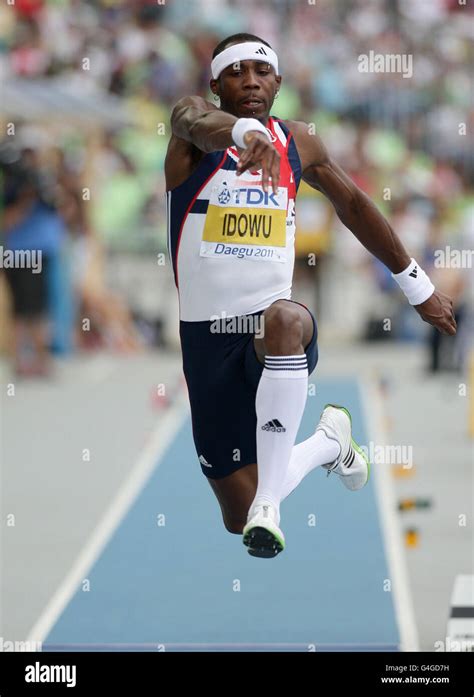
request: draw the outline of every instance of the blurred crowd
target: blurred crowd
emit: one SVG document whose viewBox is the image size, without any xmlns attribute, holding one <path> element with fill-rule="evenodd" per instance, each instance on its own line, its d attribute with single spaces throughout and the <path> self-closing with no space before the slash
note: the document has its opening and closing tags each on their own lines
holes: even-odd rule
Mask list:
<svg viewBox="0 0 474 697">
<path fill-rule="evenodd" d="M 163 164 L 169 133 L 169 113 L 173 103 L 186 94 L 209 96 L 210 56 L 219 40 L 242 30 L 260 35 L 277 50 L 284 82 L 273 110 L 280 118 L 297 118 L 313 124 L 334 157 L 379 206 L 412 254 L 432 276 L 437 286 L 454 296 L 461 332 L 459 356 L 472 328 L 472 267 L 435 266 L 435 250 L 473 248 L 472 133 L 474 117 L 469 67 L 472 63 L 471 9 L 457 0 L 274 0 L 255 4 L 250 0 L 137 0 L 133 1 L 17 0 L 0 8 L 0 69 L 7 82 L 61 86 L 83 99 L 114 98 L 126 107 L 131 122 L 111 127 L 106 116 L 91 129 L 79 129 L 60 112 L 39 123 L 6 111 L 5 121 L 17 123 L 16 133 L 2 144 L 4 176 L 23 182 L 5 215 L 4 245 L 18 245 L 40 218 L 56 228 L 54 245 L 44 252 L 51 258 L 49 292 L 45 292 L 41 318 L 56 313 L 57 343 L 65 350 L 89 345 L 136 349 L 151 339 L 140 334 L 136 320 L 140 310 L 107 286 L 106 265 L 112 251 L 151 254 L 166 248 Z M 379 294 L 381 302 L 362 306 L 358 318 L 359 338 L 387 338 L 380 329 L 381 317 L 394 317 L 394 337 L 420 339 L 424 330 L 414 312 L 410 315 L 386 268 L 371 257 L 340 226 L 328 202 L 302 184 L 298 212 L 297 281 L 314 283 L 320 291 L 318 312 L 325 314 L 324 267 L 336 268 L 337 275 L 353 272 Z M 399 72 L 360 72 L 359 56 L 370 53 L 413 55 L 413 74 L 409 79 Z M 16 318 L 16 356 L 28 331 L 36 354 L 44 354 L 56 344 L 50 330 L 25 327 L 24 317 Z M 463 359 L 444 355 L 442 343 L 431 333 L 431 370 L 458 364 Z M 80 320 L 93 315 L 95 332 L 81 332 Z M 315 268 L 308 264 L 309 253 L 319 257 Z M 160 306 L 167 299 L 157 298 L 157 318 Z M 15 280 L 9 279 L 10 292 L 15 291 Z M 29 370 L 18 357 L 18 369 Z"/>
<path fill-rule="evenodd" d="M 133 351 L 141 346 L 140 339 L 136 333 L 126 303 L 105 287 L 103 268 L 103 249 L 91 232 L 78 175 L 68 164 L 60 147 L 47 150 L 48 159 L 41 159 L 35 149 L 25 148 L 19 151 L 4 142 L 0 149 L 0 165 L 3 186 L 2 247 L 5 280 L 10 291 L 13 320 L 10 339 L 17 373 L 21 375 L 49 375 L 51 369 L 50 352 L 67 353 L 75 348 L 84 349 L 102 347 Z M 18 264 L 13 266 L 7 253 L 21 250 L 35 250 L 39 259 L 32 270 L 31 259 L 18 257 Z"/>
</svg>

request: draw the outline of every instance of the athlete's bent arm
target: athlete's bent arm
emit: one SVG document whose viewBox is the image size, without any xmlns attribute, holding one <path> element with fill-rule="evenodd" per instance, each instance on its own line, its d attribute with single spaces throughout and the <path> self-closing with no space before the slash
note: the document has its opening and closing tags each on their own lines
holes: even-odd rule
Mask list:
<svg viewBox="0 0 474 697">
<path fill-rule="evenodd" d="M 198 96 L 183 97 L 174 107 L 171 116 L 171 126 L 173 135 L 191 143 L 204 153 L 208 153 L 225 149 L 235 145 L 232 132 L 238 118 L 231 114 L 219 109 L 203 98 Z M 270 176 L 272 180 L 272 186 L 275 194 L 278 188 L 280 169 L 280 154 L 265 135 L 258 131 L 247 131 L 244 136 L 245 149 L 240 148 L 241 158 L 237 167 L 237 174 L 241 174 L 245 171 L 253 168 L 262 169 L 262 186 L 267 192 Z"/>
<path fill-rule="evenodd" d="M 201 151 L 207 153 L 225 149 L 234 145 L 232 134 L 232 129 L 238 117 L 220 110 L 216 106 L 199 96 L 188 96 L 179 100 L 173 109 L 171 116 L 171 125 L 173 134 L 193 144 Z"/>
<path fill-rule="evenodd" d="M 309 134 L 307 124 L 300 122 L 290 122 L 302 163 L 302 178 L 313 188 L 323 193 L 332 203 L 340 220 L 357 238 L 361 244 L 395 274 L 402 272 L 409 266 L 411 259 L 400 240 L 387 221 L 370 199 L 330 157 L 320 138 Z M 414 306 L 423 320 L 438 328 L 442 333 L 455 334 L 456 324 L 452 310 L 452 301 L 447 295 L 435 290 L 427 300 L 420 304 Z"/>
</svg>

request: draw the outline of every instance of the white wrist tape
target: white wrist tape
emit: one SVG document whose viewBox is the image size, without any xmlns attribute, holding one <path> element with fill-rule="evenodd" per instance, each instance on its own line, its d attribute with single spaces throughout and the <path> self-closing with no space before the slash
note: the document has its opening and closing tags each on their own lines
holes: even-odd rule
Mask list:
<svg viewBox="0 0 474 697">
<path fill-rule="evenodd" d="M 424 271 L 418 264 L 415 259 L 411 258 L 411 262 L 405 270 L 397 274 L 391 273 L 392 277 L 396 280 L 402 290 L 408 299 L 411 305 L 418 305 L 426 301 L 433 293 L 435 288 L 427 275 Z"/>
<path fill-rule="evenodd" d="M 232 137 L 236 145 L 242 148 L 246 148 L 247 147 L 244 141 L 244 135 L 249 131 L 254 131 L 256 130 L 262 132 L 270 141 L 270 138 L 266 128 L 261 122 L 253 118 L 239 118 L 236 122 L 232 130 Z"/>
</svg>

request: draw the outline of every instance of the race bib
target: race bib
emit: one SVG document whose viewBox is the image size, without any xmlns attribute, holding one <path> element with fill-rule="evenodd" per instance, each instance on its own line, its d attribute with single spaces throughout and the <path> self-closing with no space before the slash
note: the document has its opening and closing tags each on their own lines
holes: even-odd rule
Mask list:
<svg viewBox="0 0 474 697">
<path fill-rule="evenodd" d="M 231 256 L 253 260 L 262 260 L 286 263 L 287 188 L 281 187 L 275 195 L 270 187 L 267 193 L 260 187 L 250 185 L 232 188 L 224 182 L 212 190 L 207 211 L 200 251 L 201 256 L 217 258 L 227 258 Z"/>
</svg>

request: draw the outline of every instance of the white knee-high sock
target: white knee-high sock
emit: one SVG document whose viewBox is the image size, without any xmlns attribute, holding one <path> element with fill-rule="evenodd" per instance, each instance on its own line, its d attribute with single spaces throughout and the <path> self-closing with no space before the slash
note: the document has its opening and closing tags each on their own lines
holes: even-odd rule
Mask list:
<svg viewBox="0 0 474 697">
<path fill-rule="evenodd" d="M 308 377 L 307 358 L 305 353 L 291 356 L 265 356 L 265 364 L 256 394 L 258 486 L 252 506 L 262 503 L 269 503 L 274 506 L 278 514 L 282 491 L 293 447 L 304 410 L 307 397 Z"/>
<path fill-rule="evenodd" d="M 340 452 L 340 445 L 335 441 L 331 439 L 322 431 L 318 431 L 309 438 L 293 447 L 289 465 L 283 486 L 281 492 L 281 500 L 287 497 L 298 485 L 305 476 L 316 467 L 334 462 L 337 458 Z"/>
</svg>

